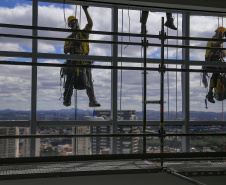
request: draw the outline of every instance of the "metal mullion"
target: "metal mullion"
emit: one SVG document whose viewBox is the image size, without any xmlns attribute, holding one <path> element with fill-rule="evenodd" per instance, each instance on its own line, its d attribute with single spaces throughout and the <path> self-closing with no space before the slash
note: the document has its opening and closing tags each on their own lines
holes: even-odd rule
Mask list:
<svg viewBox="0 0 226 185">
<path fill-rule="evenodd" d="M 24 121 L 20 120 L 22 121 L 6 121 L 8 120 L 4 121 L 1 120 L 0 123 L 0 127 L 29 127 L 30 125 L 30 121 L 26 120 Z"/>
<path fill-rule="evenodd" d="M 117 125 L 124 126 L 142 126 L 143 124 L 143 122 L 141 121 L 133 121 L 131 124 L 131 121 L 119 121 L 118 120 Z M 164 121 L 164 125 L 169 126 L 181 126 L 183 125 L 183 121 Z M 159 121 L 146 121 L 146 126 L 159 126 Z"/>
<path fill-rule="evenodd" d="M 37 132 L 37 121 L 36 123 L 37 115 L 36 116 L 37 108 L 37 66 L 33 65 L 32 67 L 31 86 L 31 118 L 30 133 L 32 134 L 36 134 Z M 37 63 L 37 54 L 38 46 L 37 39 L 35 39 L 35 36 L 36 38 L 38 34 L 37 30 L 32 30 L 32 36 L 34 36 L 34 37 L 32 40 L 32 63 L 35 64 Z M 37 0 L 33 0 L 32 7 L 32 24 L 33 26 L 37 26 L 38 22 L 38 2 Z M 35 155 L 36 157 L 36 139 L 31 139 L 30 148 L 30 156 L 34 157 Z"/>
<path fill-rule="evenodd" d="M 189 73 L 183 73 L 181 74 L 182 80 L 182 110 L 183 120 L 185 124 L 182 127 L 182 131 L 186 133 L 189 133 L 190 131 L 189 120 L 190 122 L 190 100 L 189 93 L 190 89 L 189 80 L 190 76 Z M 182 21 L 183 19 L 182 26 L 182 32 L 183 36 L 188 37 L 189 37 L 190 33 L 190 14 L 187 12 L 182 15 Z M 180 67 L 187 70 L 188 68 L 189 70 L 189 49 L 187 48 L 183 48 L 182 51 L 182 58 L 185 62 L 185 64 Z M 190 150 L 190 138 L 188 137 L 182 137 L 182 151 L 185 152 L 189 152 Z M 183 40 L 182 44 L 185 45 L 189 45 L 189 40 Z"/>
<path fill-rule="evenodd" d="M 111 72 L 111 116 L 112 122 L 111 129 L 111 133 L 117 133 L 117 123 L 116 125 L 117 119 L 117 97 L 118 85 L 117 87 L 118 81 L 118 70 L 116 69 L 112 69 Z M 114 67 L 118 67 L 118 36 L 113 34 L 112 39 L 114 43 L 112 46 L 112 58 L 113 56 L 112 62 L 112 66 Z M 118 32 L 118 7 L 116 6 L 114 6 L 111 11 L 112 11 L 112 29 L 114 32 Z M 117 138 L 111 138 L 111 154 L 117 154 Z"/>
<path fill-rule="evenodd" d="M 143 63 L 142 59 L 140 58 L 123 57 L 122 57 L 118 57 L 118 62 L 131 63 Z M 183 64 L 184 62 L 183 60 L 167 59 L 165 59 L 165 63 L 168 64 Z M 159 64 L 161 63 L 161 59 L 157 59 L 147 58 L 146 60 L 147 64 Z"/>
<path fill-rule="evenodd" d="M 61 120 L 63 121 L 37 121 L 37 125 L 40 126 L 76 126 L 82 126 L 80 125 L 87 126 L 109 126 L 113 123 L 110 121 L 97 121 L 93 122 L 83 121 L 67 121 Z M 191 126 L 214 126 L 212 125 L 219 126 L 224 126 L 226 123 L 226 121 L 190 121 L 186 124 L 188 124 Z M 21 120 L 17 121 L 9 121 L 5 120 L 7 121 L 0 121 L 0 126 L 14 126 L 25 127 L 29 126 L 30 122 L 31 121 L 25 120 L 26 121 Z M 122 126 L 141 126 L 143 125 L 142 120 L 138 121 L 129 121 L 123 120 L 125 121 L 117 121 L 116 124 Z M 182 121 L 164 121 L 164 125 L 169 126 L 181 126 L 185 123 Z M 147 126 L 157 126 L 159 125 L 159 121 L 147 121 Z"/>
<path fill-rule="evenodd" d="M 38 58 L 41 59 L 56 59 L 73 60 L 80 60 L 95 61 L 108 62 L 112 61 L 112 57 L 110 56 L 100 56 L 84 55 L 72 55 L 58 54 L 42 53 L 38 53 Z"/>
<path fill-rule="evenodd" d="M 134 137 L 151 136 L 156 137 L 160 135 L 158 133 L 154 134 L 124 134 L 120 133 L 118 134 L 75 134 L 65 135 L 67 134 L 62 135 L 58 134 L 40 135 L 34 135 L 36 134 L 30 135 L 6 135 L 0 136 L 0 139 L 5 139 L 22 138 L 75 138 L 82 137 L 80 138 L 89 137 L 99 137 L 97 138 L 104 137 L 115 137 L 113 138 L 122 137 Z"/>
<path fill-rule="evenodd" d="M 27 29 L 32 29 L 43 31 L 50 31 L 67 32 L 71 32 L 71 29 L 59 28 L 36 26 L 18 25 L 12 24 L 8 24 L 0 23 L 0 27 L 10 28 Z M 81 30 L 78 32 L 85 33 L 93 34 L 110 35 L 124 36 L 137 37 L 144 37 L 144 34 L 129 33 L 121 32 L 116 31 L 116 32 L 98 31 L 91 31 Z M 196 41 L 219 41 L 226 42 L 226 39 L 219 39 L 209 38 L 195 37 L 177 36 L 166 36 L 166 39 L 175 39 Z M 147 34 L 146 33 L 146 37 L 149 38 L 160 38 L 159 35 Z M 5 34 L 8 35 L 15 35 L 13 34 Z M 50 38 L 52 37 L 48 37 L 46 38 Z M 4 35 L 3 32 L 2 35 Z M 20 36 L 19 34 L 18 36 Z M 22 34 L 21 36 L 23 36 Z M 30 37 L 32 37 L 31 35 Z"/>
<path fill-rule="evenodd" d="M 112 123 L 112 121 L 67 121 L 61 120 L 63 121 L 37 121 L 37 125 L 40 126 L 60 126 L 64 127 L 65 126 L 110 126 Z"/>
<path fill-rule="evenodd" d="M 166 71 L 174 71 L 187 73 L 190 72 L 226 72 L 223 70 L 209 69 L 207 70 L 197 69 L 181 68 L 183 69 L 175 68 L 154 68 L 149 67 L 145 68 L 148 71 L 159 71 L 157 72 Z M 0 65 L 12 65 L 29 66 L 37 66 L 54 67 L 65 67 L 65 64 L 61 64 L 43 63 L 38 63 L 24 62 L 6 61 L 1 61 Z M 145 67 L 130 67 L 112 66 L 94 65 L 90 66 L 86 66 L 86 68 L 103 69 L 112 69 L 133 70 L 137 71 L 140 70 L 144 70 L 144 68 Z M 69 65 L 68 63 L 67 67 L 85 67 L 82 65 Z"/>
<path fill-rule="evenodd" d="M 226 121 L 189 121 L 189 125 L 192 126 L 225 126 L 226 125 Z"/>
<path fill-rule="evenodd" d="M 28 58 L 32 58 L 32 53 L 30 52 L 19 52 L 5 51 L 0 51 L 0 56 L 11 57 L 17 57 Z"/>
<path fill-rule="evenodd" d="M 0 37 L 6 37 L 15 38 L 32 39 L 46 40 L 55 41 L 70 41 L 73 39 L 65 38 L 50 37 L 38 36 L 30 36 L 24 35 L 8 34 L 0 34 Z M 86 42 L 91 43 L 108 44 L 114 44 L 131 45 L 136 45 L 140 46 L 142 44 L 138 42 L 121 42 L 111 41 L 97 40 L 93 40 L 79 39 L 81 40 L 77 40 L 77 42 Z M 150 46 L 161 46 L 158 44 L 150 44 Z"/>
<path fill-rule="evenodd" d="M 117 133 L 115 134 L 72 134 L 68 135 L 64 134 L 65 135 L 59 134 L 40 135 L 35 134 L 23 135 L 2 135 L 1 134 L 0 139 L 7 139 L 24 138 L 75 138 L 82 137 L 80 138 L 89 137 L 115 137 L 113 138 L 122 137 L 151 137 L 149 136 L 156 137 L 160 137 L 160 133 L 150 133 L 132 134 Z M 178 134 L 170 133 L 166 133 L 165 135 L 166 137 L 171 136 L 176 136 L 180 137 L 184 136 L 186 137 L 203 136 L 207 137 L 216 136 L 226 136 L 226 133 L 197 133 L 183 134 L 185 133 Z"/>
<path fill-rule="evenodd" d="M 60 41 L 71 41 L 71 39 L 65 38 L 48 37 L 38 36 L 30 36 L 24 35 L 6 34 L 0 34 L 0 37 L 20 38 L 29 39 L 38 39 L 43 40 Z M 107 44 L 115 44 L 130 45 L 141 46 L 142 44 L 143 43 L 135 42 L 129 42 L 113 41 L 95 40 L 91 40 L 79 39 L 81 40 L 77 40 L 77 42 L 86 42 L 90 43 Z M 209 47 L 195 46 L 191 46 L 187 44 L 181 45 L 177 45 L 165 44 L 165 47 L 180 48 L 198 49 L 212 49 L 225 50 L 226 48 Z M 150 43 L 146 45 L 149 46 L 161 47 L 161 44 Z M 186 39 L 185 41 L 187 41 Z"/>
</svg>

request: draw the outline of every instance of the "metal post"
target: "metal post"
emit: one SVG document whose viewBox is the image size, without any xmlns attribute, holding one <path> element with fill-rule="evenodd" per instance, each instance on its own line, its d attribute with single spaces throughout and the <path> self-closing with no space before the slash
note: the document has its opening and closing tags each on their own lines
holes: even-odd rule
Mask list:
<svg viewBox="0 0 226 185">
<path fill-rule="evenodd" d="M 165 36 L 164 27 L 164 17 L 162 17 L 162 21 L 161 36 L 161 63 L 160 67 L 161 71 L 161 89 L 160 87 L 161 92 L 160 99 L 160 126 L 159 124 L 160 130 L 159 129 L 160 134 L 160 150 L 162 155 L 164 152 L 164 132 L 165 134 L 164 127 L 164 71 L 165 68 L 164 63 L 164 34 Z M 163 158 L 161 158 L 161 166 L 163 166 Z"/>
<path fill-rule="evenodd" d="M 190 107 L 189 105 L 190 101 L 189 90 L 190 92 L 189 83 L 189 76 L 190 76 L 188 72 L 182 72 L 182 112 L 183 116 L 184 124 L 182 127 L 182 132 L 185 133 L 190 133 L 190 129 L 189 122 L 190 118 L 189 111 Z M 184 36 L 189 37 L 190 27 L 190 14 L 187 12 L 182 15 L 182 36 Z M 189 64 L 188 66 L 189 58 L 189 48 L 182 48 L 182 59 L 184 60 L 184 64 L 182 65 L 182 69 L 189 69 Z M 189 152 L 190 150 L 190 137 L 182 137 L 182 152 Z M 182 43 L 182 45 L 184 45 L 188 46 L 190 42 L 188 41 L 190 40 L 183 40 Z"/>
<path fill-rule="evenodd" d="M 147 45 L 146 28 L 146 23 L 144 26 L 144 38 L 143 42 L 144 52 L 144 62 L 143 79 L 143 133 L 146 133 L 146 120 L 147 122 L 146 117 L 146 100 L 147 92 L 146 94 L 147 88 L 147 70 L 146 72 L 147 63 L 146 58 L 147 60 Z M 143 152 L 145 155 L 146 151 L 146 138 L 147 137 L 143 136 Z"/>
<path fill-rule="evenodd" d="M 37 132 L 37 119 L 36 115 L 37 107 L 37 66 L 33 65 L 32 67 L 31 86 L 31 115 L 30 130 L 31 134 L 36 134 Z M 32 10 L 32 26 L 38 26 L 38 0 L 33 0 Z M 32 63 L 37 63 L 37 39 L 32 38 Z M 39 149 L 38 151 L 38 147 L 36 151 L 37 144 L 36 141 L 39 141 L 34 138 L 31 139 L 30 152 L 30 156 L 33 157 L 37 155 L 38 155 Z M 37 36 L 37 30 L 33 29 L 32 32 L 32 36 Z"/>
<path fill-rule="evenodd" d="M 117 92 L 118 86 L 117 88 L 118 78 L 118 73 L 117 69 L 113 69 L 112 71 L 111 69 L 111 112 L 112 118 L 111 133 L 117 133 L 117 123 L 116 125 L 117 119 Z M 112 9 L 112 31 L 114 32 L 118 32 L 118 7 L 116 6 L 115 5 Z M 112 56 L 113 58 L 111 66 L 117 66 L 118 48 L 118 44 L 114 43 L 116 44 L 112 44 Z M 111 138 L 111 154 L 116 154 L 117 152 L 117 138 L 115 137 L 113 138 Z M 117 35 L 113 35 L 112 38 L 113 41 L 118 42 L 118 37 Z"/>
<path fill-rule="evenodd" d="M 72 154 L 75 155 L 78 153 L 76 152 L 77 150 L 77 139 L 78 138 L 74 137 L 72 139 Z M 74 89 L 74 94 L 75 108 L 75 120 L 77 120 L 77 89 Z M 77 134 L 77 128 L 76 127 L 72 127 L 72 132 L 73 134 Z"/>
<path fill-rule="evenodd" d="M 74 89 L 74 94 L 75 108 L 75 120 L 77 120 L 77 89 Z"/>
</svg>

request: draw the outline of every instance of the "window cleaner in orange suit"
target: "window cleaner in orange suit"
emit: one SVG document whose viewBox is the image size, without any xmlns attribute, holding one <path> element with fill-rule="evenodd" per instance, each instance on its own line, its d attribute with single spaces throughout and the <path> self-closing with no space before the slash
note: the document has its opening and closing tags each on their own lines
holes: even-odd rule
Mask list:
<svg viewBox="0 0 226 185">
<path fill-rule="evenodd" d="M 69 16 L 68 19 L 68 25 L 71 29 L 75 30 L 77 30 L 67 37 L 72 39 L 70 41 L 66 41 L 64 47 L 64 52 L 65 54 L 69 53 L 72 55 L 88 55 L 89 51 L 89 43 L 87 42 L 76 42 L 76 39 L 89 39 L 89 35 L 88 33 L 84 33 L 78 32 L 76 31 L 80 30 L 78 22 L 78 19 L 74 16 Z M 77 76 L 75 68 L 67 67 L 66 68 L 66 72 L 67 78 L 65 83 L 64 100 L 63 105 L 68 106 L 72 105 L 71 104 L 71 97 L 73 93 L 73 87 L 76 88 L 74 84 L 75 81 Z M 89 99 L 89 107 L 98 107 L 102 106 L 96 101 L 96 98 L 94 94 L 94 91 L 92 79 L 91 68 L 85 68 L 85 72 L 84 73 L 85 79 L 87 79 L 88 84 L 85 88 Z M 82 30 L 90 31 L 92 30 L 93 22 L 91 17 L 88 12 L 88 6 L 84 6 L 82 7 L 86 16 L 88 24 L 86 24 L 85 28 Z M 68 60 L 66 64 L 80 64 L 79 61 L 69 60 Z M 93 63 L 85 60 L 84 64 L 86 65 L 90 65 Z"/>
</svg>

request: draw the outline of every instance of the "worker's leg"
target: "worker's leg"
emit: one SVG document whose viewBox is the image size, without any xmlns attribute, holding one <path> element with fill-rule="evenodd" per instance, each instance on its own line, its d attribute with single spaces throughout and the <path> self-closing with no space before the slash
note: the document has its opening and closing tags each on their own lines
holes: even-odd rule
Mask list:
<svg viewBox="0 0 226 185">
<path fill-rule="evenodd" d="M 71 104 L 71 97 L 73 93 L 73 85 L 74 71 L 73 69 L 75 68 L 67 68 L 66 70 L 67 78 L 65 84 L 65 90 L 63 96 L 64 94 L 64 100 L 63 105 L 68 106 L 72 105 Z"/>
<path fill-rule="evenodd" d="M 150 11 L 142 11 L 141 18 L 140 17 L 141 27 L 141 34 L 143 34 L 147 33 L 146 28 L 146 24 L 149 12 Z"/>
<path fill-rule="evenodd" d="M 213 98 L 213 87 L 214 89 L 217 85 L 217 81 L 219 73 L 213 73 L 211 79 L 210 80 L 209 91 L 207 97 L 208 101 L 212 103 L 216 103 L 215 102 Z"/>
<path fill-rule="evenodd" d="M 88 80 L 89 84 L 88 82 L 88 87 L 86 89 L 87 95 L 89 98 L 89 106 L 92 107 L 98 107 L 102 106 L 96 101 L 96 98 L 94 92 L 93 84 L 92 79 L 91 68 L 87 68 L 86 71 L 87 76 Z"/>
</svg>

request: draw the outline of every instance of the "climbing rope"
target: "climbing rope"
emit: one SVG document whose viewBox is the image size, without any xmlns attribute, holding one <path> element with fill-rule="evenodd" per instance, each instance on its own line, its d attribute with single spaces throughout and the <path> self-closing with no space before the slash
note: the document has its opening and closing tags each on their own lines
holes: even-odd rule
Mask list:
<svg viewBox="0 0 226 185">
<path fill-rule="evenodd" d="M 128 13 L 129 25 L 129 35 L 130 33 L 130 18 L 129 7 L 129 3 L 128 5 Z M 130 45 L 128 45 L 123 48 L 125 49 Z M 130 41 L 130 34 L 129 36 L 129 43 Z"/>
<path fill-rule="evenodd" d="M 121 77 L 120 92 L 120 121 L 121 119 L 121 111 L 122 97 L 122 78 L 123 80 L 122 73 L 122 68 L 121 71 Z M 123 8 L 122 11 L 122 26 L 121 31 L 123 34 Z M 122 48 L 122 43 L 121 45 L 121 58 L 122 56 L 123 51 Z M 123 36 L 121 36 L 121 42 L 123 42 Z M 121 68 L 122 66 L 122 60 L 121 62 Z"/>
<path fill-rule="evenodd" d="M 64 0 L 63 5 L 63 12 L 64 16 L 65 28 L 66 28 L 67 23 L 65 13 L 65 1 L 67 0 Z"/>
<path fill-rule="evenodd" d="M 169 71 L 167 71 L 167 82 L 168 96 L 168 121 L 169 119 L 169 108 L 170 110 L 169 106 L 169 102 L 170 104 L 169 99 Z M 168 58 L 168 50 L 169 50 L 168 46 L 167 47 L 167 60 Z M 168 26 L 167 28 L 167 37 L 168 35 Z M 168 38 L 167 40 L 167 45 L 168 45 Z M 168 65 L 167 63 L 167 67 L 168 69 Z"/>
</svg>

